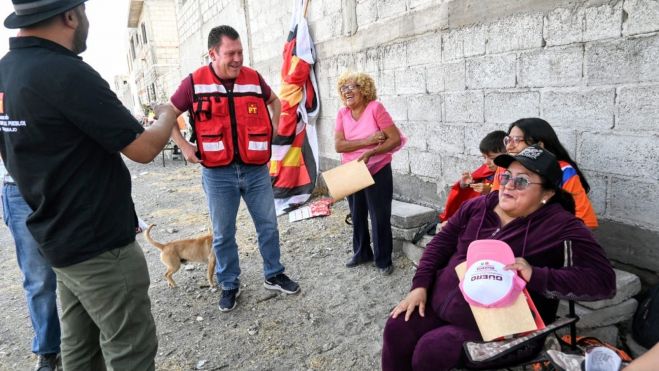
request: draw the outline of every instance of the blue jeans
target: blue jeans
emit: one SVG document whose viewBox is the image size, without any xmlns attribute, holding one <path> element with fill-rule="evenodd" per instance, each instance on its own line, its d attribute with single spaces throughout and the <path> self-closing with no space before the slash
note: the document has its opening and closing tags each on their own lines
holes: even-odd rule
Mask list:
<svg viewBox="0 0 659 371">
<path fill-rule="evenodd" d="M 252 166 L 237 164 L 233 164 L 223 167 L 202 169 L 202 181 L 208 204 L 213 228 L 213 246 L 217 259 L 216 274 L 218 282 L 223 289 L 234 289 L 239 287 L 240 283 L 239 277 L 241 272 L 239 264 L 238 248 L 235 237 L 236 229 L 236 219 L 241 197 L 243 198 L 256 228 L 259 250 L 263 260 L 264 277 L 268 279 L 284 271 L 284 267 L 280 262 L 280 248 L 279 237 L 272 186 L 267 166 Z"/>
<path fill-rule="evenodd" d="M 60 324 L 57 311 L 56 298 L 56 277 L 50 265 L 43 257 L 39 251 L 37 243 L 27 228 L 26 219 L 32 211 L 20 194 L 17 187 L 11 184 L 4 184 L 2 196 L 4 219 L 15 241 L 17 261 L 24 278 L 23 285 L 26 296 L 28 308 L 35 335 L 32 342 L 32 352 L 39 354 L 60 353 Z"/>
</svg>

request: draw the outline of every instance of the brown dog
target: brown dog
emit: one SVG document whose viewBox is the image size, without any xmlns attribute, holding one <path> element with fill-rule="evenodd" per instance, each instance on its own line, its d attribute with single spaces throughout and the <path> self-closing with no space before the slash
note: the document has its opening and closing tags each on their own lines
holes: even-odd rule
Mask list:
<svg viewBox="0 0 659 371">
<path fill-rule="evenodd" d="M 154 225 L 150 224 L 145 233 L 145 237 L 147 241 L 156 247 L 161 250 L 160 259 L 166 265 L 167 269 L 165 276 L 170 287 L 176 287 L 176 284 L 172 277 L 179 269 L 182 262 L 192 261 L 193 262 L 203 262 L 208 263 L 207 277 L 210 285 L 212 288 L 216 287 L 214 280 L 216 261 L 215 255 L 212 246 L 212 235 L 208 234 L 196 238 L 173 241 L 163 244 L 153 240 L 150 235 L 150 231 Z"/>
</svg>

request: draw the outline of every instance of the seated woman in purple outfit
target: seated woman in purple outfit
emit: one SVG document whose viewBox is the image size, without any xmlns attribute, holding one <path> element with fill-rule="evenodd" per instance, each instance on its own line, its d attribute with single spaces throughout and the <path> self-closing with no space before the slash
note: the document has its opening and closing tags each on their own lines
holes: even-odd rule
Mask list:
<svg viewBox="0 0 659 371">
<path fill-rule="evenodd" d="M 382 355 L 382 370 L 447 370 L 462 365 L 463 341 L 479 341 L 481 337 L 472 313 L 459 288 L 459 281 L 454 268 L 466 260 L 467 248 L 472 241 L 482 239 L 498 239 L 511 246 L 517 261 L 505 268 L 515 270 L 527 282 L 526 286 L 544 322 L 554 322 L 559 299 L 598 300 L 612 297 L 615 293 L 615 274 L 602 248 L 595 240 L 590 230 L 574 215 L 575 205 L 571 195 L 560 188 L 561 171 L 554 154 L 535 145 L 526 148 L 515 156 L 499 155 L 494 162 L 507 170 L 500 175 L 501 190 L 467 201 L 426 247 L 413 280 L 411 292 L 393 310 L 385 328 Z M 570 239 L 573 249 L 573 267 L 564 267 L 564 243 Z"/>
</svg>

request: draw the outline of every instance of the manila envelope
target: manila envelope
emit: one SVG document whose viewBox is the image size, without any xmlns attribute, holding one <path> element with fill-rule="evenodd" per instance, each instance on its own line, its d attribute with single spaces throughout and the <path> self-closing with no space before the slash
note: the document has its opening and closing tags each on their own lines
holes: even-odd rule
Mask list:
<svg viewBox="0 0 659 371">
<path fill-rule="evenodd" d="M 347 163 L 326 171 L 322 174 L 331 196 L 335 200 L 339 200 L 347 196 L 357 192 L 375 183 L 365 163 L 361 161 L 354 160 Z"/>
<path fill-rule="evenodd" d="M 538 329 L 531 310 L 524 294 L 520 293 L 519 297 L 512 305 L 502 308 L 487 308 L 470 305 L 471 310 L 475 319 L 482 337 L 484 341 L 490 341 L 497 338 L 531 331 Z M 454 267 L 461 282 L 466 270 L 466 261 Z"/>
</svg>

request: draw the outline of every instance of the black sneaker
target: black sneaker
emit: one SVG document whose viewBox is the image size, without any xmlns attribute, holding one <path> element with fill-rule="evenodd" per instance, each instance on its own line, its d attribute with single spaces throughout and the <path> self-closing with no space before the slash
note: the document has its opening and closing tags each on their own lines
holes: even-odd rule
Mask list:
<svg viewBox="0 0 659 371">
<path fill-rule="evenodd" d="M 47 354 L 43 355 L 38 355 L 38 360 L 36 365 L 34 369 L 36 371 L 55 371 L 60 370 L 60 358 L 59 354 Z"/>
<path fill-rule="evenodd" d="M 264 281 L 264 286 L 266 289 L 279 291 L 288 294 L 293 294 L 298 293 L 300 289 L 299 285 L 283 273 L 281 273 Z"/>
<path fill-rule="evenodd" d="M 223 289 L 221 297 L 219 303 L 219 310 L 223 312 L 227 312 L 231 311 L 236 307 L 237 303 L 237 299 L 240 295 L 241 291 L 239 287 L 235 289 Z"/>
<path fill-rule="evenodd" d="M 394 270 L 394 268 L 393 264 L 390 265 L 384 268 L 378 268 L 382 276 L 386 276 L 391 275 Z"/>
</svg>

